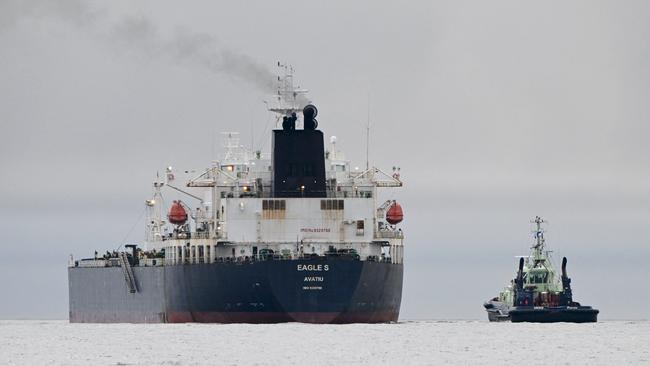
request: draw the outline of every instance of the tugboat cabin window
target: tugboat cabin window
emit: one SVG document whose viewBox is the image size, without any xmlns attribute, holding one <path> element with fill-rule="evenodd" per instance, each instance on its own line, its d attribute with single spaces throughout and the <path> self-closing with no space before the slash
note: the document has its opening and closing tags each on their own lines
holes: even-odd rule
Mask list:
<svg viewBox="0 0 650 366">
<path fill-rule="evenodd" d="M 542 284 L 547 282 L 547 274 L 535 274 L 537 275 L 533 275 L 529 276 L 529 283 Z"/>
</svg>

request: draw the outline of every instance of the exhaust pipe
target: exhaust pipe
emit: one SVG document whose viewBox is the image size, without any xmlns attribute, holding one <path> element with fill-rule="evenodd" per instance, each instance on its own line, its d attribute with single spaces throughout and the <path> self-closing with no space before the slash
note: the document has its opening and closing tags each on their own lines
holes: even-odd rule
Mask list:
<svg viewBox="0 0 650 366">
<path fill-rule="evenodd" d="M 573 302 L 572 297 L 571 283 L 571 279 L 567 275 L 566 269 L 567 259 L 566 257 L 563 257 L 562 264 L 562 279 L 561 277 L 563 287 L 563 291 L 561 295 L 561 305 L 566 305 L 570 306 Z"/>
<path fill-rule="evenodd" d="M 516 282 L 517 288 L 522 289 L 523 289 L 523 272 L 524 262 L 524 258 L 520 258 L 519 262 L 519 266 L 517 274 L 517 280 Z"/>
<path fill-rule="evenodd" d="M 516 286 L 515 291 L 514 304 L 515 306 L 528 305 L 530 301 L 528 298 L 529 296 L 524 290 L 523 278 L 524 258 L 520 258 L 519 262 L 519 266 L 515 283 Z"/>
</svg>

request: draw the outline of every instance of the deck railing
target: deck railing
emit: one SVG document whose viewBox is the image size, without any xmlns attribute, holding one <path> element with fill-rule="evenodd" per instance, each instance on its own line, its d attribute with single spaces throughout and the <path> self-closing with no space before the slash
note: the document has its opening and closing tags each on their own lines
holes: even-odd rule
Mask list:
<svg viewBox="0 0 650 366">
<path fill-rule="evenodd" d="M 285 260 L 289 261 L 294 260 L 306 260 L 323 261 L 330 257 L 339 257 L 354 260 L 358 260 L 376 262 L 391 262 L 391 257 L 385 256 L 368 256 L 362 258 L 354 255 L 338 253 L 330 253 L 323 255 L 316 255 L 318 254 L 297 256 L 277 254 L 273 254 L 250 256 L 222 257 L 215 257 L 213 263 L 247 263 L 265 261 L 280 261 Z M 183 261 L 180 260 L 176 261 L 171 259 L 167 259 L 167 264 L 196 264 L 211 263 L 203 257 L 198 257 L 193 259 L 187 258 Z"/>
<path fill-rule="evenodd" d="M 369 256 L 362 258 L 357 255 L 346 253 L 328 253 L 324 255 L 306 254 L 297 256 L 278 254 L 275 253 L 271 254 L 259 254 L 255 256 L 223 257 L 216 257 L 212 263 L 237 263 L 241 264 L 265 261 L 298 260 L 304 260 L 323 261 L 328 258 L 335 257 L 343 258 L 351 260 L 358 260 L 383 263 L 391 263 L 391 258 L 387 256 Z M 192 260 L 187 257 L 184 261 L 160 258 L 149 258 L 139 259 L 136 263 L 132 264 L 135 267 L 155 267 L 167 265 L 200 264 L 211 263 L 204 257 L 198 257 Z M 71 262 L 70 267 L 87 268 L 118 267 L 122 265 L 117 257 L 115 258 L 84 259 Z"/>
<path fill-rule="evenodd" d="M 402 239 L 404 238 L 403 233 L 402 231 L 398 230 L 395 231 L 391 230 L 379 230 L 375 231 L 374 236 L 375 238 L 390 239 Z"/>
</svg>

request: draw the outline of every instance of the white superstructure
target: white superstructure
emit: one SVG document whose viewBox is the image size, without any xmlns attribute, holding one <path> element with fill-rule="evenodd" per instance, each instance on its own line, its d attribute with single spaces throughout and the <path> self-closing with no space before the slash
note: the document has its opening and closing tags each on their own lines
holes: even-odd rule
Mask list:
<svg viewBox="0 0 650 366">
<path fill-rule="evenodd" d="M 281 258 L 296 258 L 334 253 L 358 255 L 361 260 L 385 261 L 403 263 L 403 233 L 397 226 L 388 223 L 386 216 L 390 208 L 397 205 L 394 201 L 378 202 L 378 191 L 382 188 L 394 188 L 403 186 L 398 171 L 388 174 L 374 167 L 362 171 L 350 168 L 350 164 L 336 147 L 336 137 L 331 137 L 325 153 L 326 193 L 322 198 L 300 197 L 275 198 L 272 193 L 273 168 L 271 159 L 260 152 L 250 152 L 239 144 L 237 133 L 225 133 L 225 151 L 221 159 L 199 174 L 184 182 L 178 181 L 172 168 L 168 168 L 164 177 L 154 182 L 154 196 L 145 202 L 148 208 L 146 251 L 165 251 L 166 264 L 193 263 L 211 263 L 217 261 L 243 261 L 253 257 L 272 255 Z M 304 91 L 294 89 L 291 68 L 283 67 L 286 73 L 278 79 L 278 92 L 273 105 L 269 105 L 270 111 L 287 116 L 301 111 Z M 162 205 L 162 187 L 168 187 L 186 194 L 189 198 L 179 203 L 188 215 L 187 223 L 171 225 L 162 214 L 167 211 Z"/>
</svg>

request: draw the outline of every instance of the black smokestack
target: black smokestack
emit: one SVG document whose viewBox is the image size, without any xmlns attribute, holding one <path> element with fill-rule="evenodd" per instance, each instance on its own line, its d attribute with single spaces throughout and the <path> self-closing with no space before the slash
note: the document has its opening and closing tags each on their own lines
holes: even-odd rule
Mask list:
<svg viewBox="0 0 650 366">
<path fill-rule="evenodd" d="M 524 258 L 520 258 L 516 281 L 516 285 L 517 289 L 523 289 L 523 272 L 524 262 Z"/>
<path fill-rule="evenodd" d="M 304 129 L 307 130 L 314 130 L 317 128 L 318 124 L 317 120 L 314 118 L 316 117 L 318 112 L 316 107 L 314 105 L 310 104 L 306 106 L 305 106 L 303 110 L 304 125 Z"/>
<path fill-rule="evenodd" d="M 318 110 L 312 105 L 308 105 L 303 111 L 305 130 L 295 130 L 295 114 L 290 117 L 283 117 L 283 130 L 273 130 L 272 162 L 273 172 L 273 197 L 326 197 L 324 144 L 323 133 L 316 129 L 317 123 L 315 119 Z"/>
</svg>

